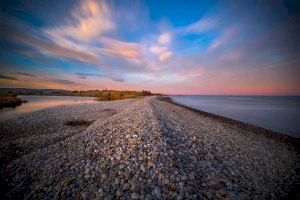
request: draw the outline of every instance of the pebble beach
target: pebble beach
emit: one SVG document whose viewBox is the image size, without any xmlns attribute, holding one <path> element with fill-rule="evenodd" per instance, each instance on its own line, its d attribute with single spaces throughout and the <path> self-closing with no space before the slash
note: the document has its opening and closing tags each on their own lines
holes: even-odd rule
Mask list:
<svg viewBox="0 0 300 200">
<path fill-rule="evenodd" d="M 284 199 L 299 198 L 299 139 L 270 132 L 243 123 L 226 120 L 216 116 L 199 112 L 176 104 L 165 98 L 153 97 L 107 102 L 86 103 L 54 107 L 26 114 L 14 119 L 0 122 L 0 133 L 1 143 L 0 148 L 1 172 L 1 199 L 186 199 Z M 71 120 L 83 120 L 89 123 L 84 125 L 74 126 L 66 125 Z"/>
</svg>

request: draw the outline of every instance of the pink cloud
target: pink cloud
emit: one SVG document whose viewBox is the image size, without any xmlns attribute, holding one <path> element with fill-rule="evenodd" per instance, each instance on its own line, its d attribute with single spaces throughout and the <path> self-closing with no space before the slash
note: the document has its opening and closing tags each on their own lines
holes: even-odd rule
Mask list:
<svg viewBox="0 0 300 200">
<path fill-rule="evenodd" d="M 60 46 L 60 45 L 47 42 L 36 38 L 31 36 L 20 33 L 16 30 L 13 30 L 13 31 L 9 28 L 6 29 L 11 33 L 4 36 L 8 38 L 8 39 L 18 41 L 30 46 L 38 50 L 42 53 L 46 55 L 54 55 L 58 56 L 63 59 L 67 58 L 71 58 L 79 60 L 85 62 L 92 63 L 100 61 L 100 58 L 97 57 L 91 54 L 90 54 L 75 50 Z"/>
<path fill-rule="evenodd" d="M 159 56 L 159 60 L 161 61 L 165 61 L 166 60 L 172 56 L 172 52 L 168 51 L 164 53 Z"/>
<path fill-rule="evenodd" d="M 128 58 L 140 59 L 144 48 L 140 44 L 136 43 L 125 42 L 123 41 L 118 40 L 105 37 L 101 37 L 100 40 L 100 41 L 104 46 L 108 48 L 109 49 L 102 49 L 99 51 L 107 55 L 119 57 Z"/>
<path fill-rule="evenodd" d="M 170 43 L 172 38 L 170 33 L 168 32 L 166 33 L 161 34 L 158 38 L 158 43 L 162 45 L 166 45 Z"/>
<path fill-rule="evenodd" d="M 158 45 L 154 45 L 150 47 L 150 52 L 155 53 L 153 54 L 159 55 L 165 52 L 167 49 L 166 47 L 156 46 Z"/>
<path fill-rule="evenodd" d="M 105 1 L 99 1 L 92 0 L 88 1 L 81 1 L 79 6 L 76 7 L 72 12 L 72 18 L 70 22 L 64 25 L 50 29 L 47 29 L 46 32 L 55 40 L 62 40 L 67 43 L 70 41 L 66 37 L 71 37 L 76 40 L 87 41 L 94 39 L 103 33 L 114 29 L 115 25 L 111 19 L 111 12 L 108 6 Z"/>
<path fill-rule="evenodd" d="M 108 49 L 100 49 L 99 52 L 101 52 L 103 54 L 115 57 L 128 58 L 137 58 L 139 55 L 139 53 L 135 51 L 116 51 Z"/>
</svg>

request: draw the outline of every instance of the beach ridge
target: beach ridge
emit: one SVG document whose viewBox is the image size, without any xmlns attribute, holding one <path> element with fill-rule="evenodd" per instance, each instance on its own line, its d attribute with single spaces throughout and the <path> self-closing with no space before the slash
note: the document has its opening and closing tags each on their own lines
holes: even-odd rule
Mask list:
<svg viewBox="0 0 300 200">
<path fill-rule="evenodd" d="M 0 123 L 1 133 L 1 159 L 3 167 L 1 171 L 2 181 L 7 186 L 1 196 L 8 198 L 29 198 L 50 199 L 54 198 L 105 199 L 207 199 L 215 198 L 246 199 L 286 198 L 299 195 L 297 191 L 299 180 L 296 171 L 299 167 L 299 152 L 296 147 L 300 140 L 287 136 L 278 136 L 274 133 L 223 118 L 192 109 L 170 102 L 170 99 L 159 97 L 146 97 L 137 99 L 62 106 L 43 110 Z M 14 156 L 8 156 L 15 149 L 8 149 L 12 143 L 17 151 Z"/>
</svg>

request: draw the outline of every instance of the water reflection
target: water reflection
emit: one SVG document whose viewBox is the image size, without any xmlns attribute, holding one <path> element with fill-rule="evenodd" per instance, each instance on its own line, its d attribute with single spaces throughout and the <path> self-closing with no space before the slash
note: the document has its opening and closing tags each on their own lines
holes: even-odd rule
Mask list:
<svg viewBox="0 0 300 200">
<path fill-rule="evenodd" d="M 89 97 L 84 97 L 62 96 L 29 96 L 29 95 L 24 96 L 19 96 L 17 97 L 27 102 L 24 103 L 14 108 L 6 108 L 0 109 L 0 121 L 1 121 L 13 118 L 21 115 L 25 113 L 37 111 L 46 108 L 53 107 L 61 105 L 65 105 L 81 103 L 88 103 L 95 102 L 95 98 Z"/>
</svg>

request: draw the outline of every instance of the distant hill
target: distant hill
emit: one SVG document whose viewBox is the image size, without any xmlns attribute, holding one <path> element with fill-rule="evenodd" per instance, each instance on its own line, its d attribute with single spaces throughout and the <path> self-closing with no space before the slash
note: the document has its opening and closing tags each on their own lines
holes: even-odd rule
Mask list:
<svg viewBox="0 0 300 200">
<path fill-rule="evenodd" d="M 72 95 L 73 93 L 73 92 L 68 90 L 54 89 L 38 89 L 20 88 L 0 88 L 0 93 L 5 94 L 14 93 L 12 94 L 25 95 Z"/>
</svg>

